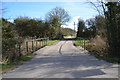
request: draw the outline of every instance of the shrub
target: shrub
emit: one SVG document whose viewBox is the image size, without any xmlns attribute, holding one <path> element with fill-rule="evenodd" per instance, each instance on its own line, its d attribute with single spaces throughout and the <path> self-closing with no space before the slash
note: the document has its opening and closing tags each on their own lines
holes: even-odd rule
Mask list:
<svg viewBox="0 0 120 80">
<path fill-rule="evenodd" d="M 106 41 L 104 38 L 100 37 L 96 37 L 93 39 L 91 39 L 91 43 L 85 48 L 90 52 L 91 52 L 91 54 L 102 56 L 107 56 L 108 54 L 107 48 Z"/>
</svg>

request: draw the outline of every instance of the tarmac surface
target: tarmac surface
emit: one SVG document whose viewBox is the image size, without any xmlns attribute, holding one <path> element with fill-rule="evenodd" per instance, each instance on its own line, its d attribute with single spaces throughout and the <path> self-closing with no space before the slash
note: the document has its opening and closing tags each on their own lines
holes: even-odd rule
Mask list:
<svg viewBox="0 0 120 80">
<path fill-rule="evenodd" d="M 6 78 L 118 78 L 118 64 L 109 63 L 105 61 L 101 60 L 98 59 L 93 56 L 89 55 L 86 50 L 85 52 L 82 48 L 78 47 L 75 47 L 72 40 L 65 40 L 58 42 L 51 46 L 47 46 L 33 53 L 36 54 L 37 54 L 34 58 L 27 62 L 21 65 L 17 68 L 2 75 L 4 76 L 1 77 Z"/>
</svg>

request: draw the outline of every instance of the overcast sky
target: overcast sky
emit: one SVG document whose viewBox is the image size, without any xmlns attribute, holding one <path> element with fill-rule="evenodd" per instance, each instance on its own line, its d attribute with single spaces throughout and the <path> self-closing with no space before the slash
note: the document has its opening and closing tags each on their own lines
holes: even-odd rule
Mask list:
<svg viewBox="0 0 120 80">
<path fill-rule="evenodd" d="M 3 18 L 8 19 L 9 19 L 9 21 L 13 22 L 14 19 L 21 16 L 26 16 L 32 18 L 41 18 L 43 20 L 45 19 L 45 15 L 51 10 L 56 7 L 61 7 L 65 9 L 69 14 L 71 16 L 71 20 L 66 24 L 68 25 L 63 25 L 61 26 L 66 27 L 74 29 L 74 21 L 77 24 L 79 18 L 83 19 L 84 20 L 89 19 L 87 18 L 91 18 L 97 15 L 98 15 L 97 11 L 96 11 L 91 8 L 91 4 L 90 6 L 87 2 L 83 1 L 77 2 L 31 2 L 27 1 L 29 2 L 2 2 L 2 7 L 5 8 L 5 12 L 2 15 Z M 77 26 L 76 24 L 76 28 L 77 30 Z M 15 0 L 17 1 L 19 0 Z"/>
</svg>

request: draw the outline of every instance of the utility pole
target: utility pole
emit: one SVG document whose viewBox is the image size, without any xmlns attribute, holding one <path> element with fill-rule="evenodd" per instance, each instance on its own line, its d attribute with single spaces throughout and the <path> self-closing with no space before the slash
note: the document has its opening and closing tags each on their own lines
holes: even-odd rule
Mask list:
<svg viewBox="0 0 120 80">
<path fill-rule="evenodd" d="M 76 36 L 76 34 L 75 25 L 76 25 L 74 21 L 74 33 L 75 31 L 74 36 Z"/>
<path fill-rule="evenodd" d="M 75 30 L 75 21 L 74 23 L 74 32 Z"/>
</svg>

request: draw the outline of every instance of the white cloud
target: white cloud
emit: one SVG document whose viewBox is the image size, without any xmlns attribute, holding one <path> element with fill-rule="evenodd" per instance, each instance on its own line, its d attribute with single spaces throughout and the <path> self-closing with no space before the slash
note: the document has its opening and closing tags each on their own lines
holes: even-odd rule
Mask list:
<svg viewBox="0 0 120 80">
<path fill-rule="evenodd" d="M 62 27 L 67 28 L 69 28 L 74 29 L 74 21 L 76 25 L 75 26 L 75 30 L 77 31 L 77 26 L 78 20 L 80 17 L 81 16 L 76 16 L 74 17 L 70 20 L 71 21 L 66 24 L 68 25 L 62 25 Z"/>
</svg>

